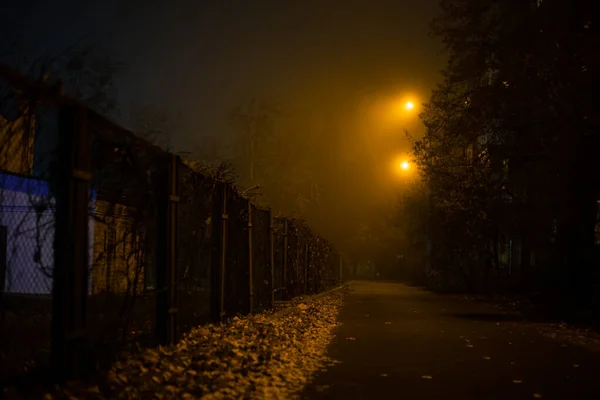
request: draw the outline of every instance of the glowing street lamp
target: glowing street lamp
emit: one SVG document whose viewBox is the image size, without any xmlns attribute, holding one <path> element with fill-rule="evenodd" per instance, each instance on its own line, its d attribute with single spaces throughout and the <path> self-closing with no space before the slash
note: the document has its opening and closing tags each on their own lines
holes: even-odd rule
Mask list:
<svg viewBox="0 0 600 400">
<path fill-rule="evenodd" d="M 407 177 L 412 174 L 412 164 L 409 158 L 405 156 L 401 156 L 396 158 L 392 161 L 391 166 L 395 172 L 397 174 L 404 177 Z"/>
<path fill-rule="evenodd" d="M 410 111 L 411 110 L 414 108 L 414 103 L 410 101 L 409 101 L 405 104 L 405 108 Z"/>
</svg>

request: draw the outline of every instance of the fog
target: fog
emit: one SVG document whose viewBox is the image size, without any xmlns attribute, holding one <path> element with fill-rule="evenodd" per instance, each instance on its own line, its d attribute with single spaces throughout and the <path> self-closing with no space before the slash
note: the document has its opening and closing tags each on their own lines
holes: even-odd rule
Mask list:
<svg viewBox="0 0 600 400">
<path fill-rule="evenodd" d="M 354 250 L 361 245 L 368 254 L 370 244 L 353 240 L 362 225 L 379 234 L 394 212 L 394 203 L 410 178 L 398 173 L 397 164 L 411 147 L 404 130 L 417 137 L 423 131 L 418 119 L 419 107 L 439 79 L 438 71 L 444 66 L 440 45 L 428 37 L 429 22 L 437 13 L 436 0 L 381 1 L 252 1 L 107 1 L 98 3 L 73 1 L 12 1 L 4 2 L 0 13 L 5 37 L 18 39 L 33 53 L 58 50 L 82 41 L 96 44 L 113 59 L 124 65 L 115 78 L 118 91 L 119 113 L 113 118 L 133 130 L 138 117 L 130 111 L 141 106 L 168 116 L 172 123 L 168 141 L 174 150 L 200 157 L 232 158 L 240 176 L 238 184 L 247 187 L 254 182 L 264 187 L 258 199 L 286 212 L 296 212 L 343 250 Z M 252 101 L 272 105 L 278 112 L 269 116 L 268 130 L 264 130 L 253 157 L 258 173 L 251 180 L 248 176 L 248 162 L 241 154 L 246 146 L 240 125 L 232 122 L 231 112 L 237 107 L 248 108 Z M 308 197 L 299 212 L 289 201 L 276 197 L 285 185 L 286 198 Z M 415 108 L 409 111 L 402 108 L 407 100 L 415 102 Z"/>
</svg>

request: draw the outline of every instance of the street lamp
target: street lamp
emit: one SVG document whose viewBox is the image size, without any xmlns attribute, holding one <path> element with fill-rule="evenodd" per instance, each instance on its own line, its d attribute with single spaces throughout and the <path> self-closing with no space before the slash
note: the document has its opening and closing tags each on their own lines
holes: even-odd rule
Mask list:
<svg viewBox="0 0 600 400">
<path fill-rule="evenodd" d="M 414 103 L 410 101 L 409 101 L 405 104 L 405 108 L 410 111 L 411 110 L 414 108 Z"/>
<path fill-rule="evenodd" d="M 409 179 L 416 171 L 413 170 L 413 166 L 409 158 L 405 156 L 400 156 L 393 159 L 391 166 L 393 171 L 397 175 L 406 179 Z"/>
</svg>

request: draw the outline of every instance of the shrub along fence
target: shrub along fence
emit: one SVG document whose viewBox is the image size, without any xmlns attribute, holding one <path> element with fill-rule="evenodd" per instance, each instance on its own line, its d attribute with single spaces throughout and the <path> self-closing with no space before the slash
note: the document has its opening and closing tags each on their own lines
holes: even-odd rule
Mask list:
<svg viewBox="0 0 600 400">
<path fill-rule="evenodd" d="M 0 221 L 18 218 L 17 214 L 8 215 L 6 210 L 23 200 L 23 218 L 34 232 L 22 233 L 23 222 L 1 224 L 0 258 L 0 332 L 19 331 L 20 338 L 12 334 L 10 342 L 0 341 L 0 360 L 11 367 L 0 370 L 0 380 L 51 365 L 55 378 L 76 377 L 114 361 L 119 352 L 145 346 L 174 344 L 184 334 L 199 324 L 224 321 L 235 316 L 272 309 L 275 302 L 330 289 L 341 282 L 340 256 L 328 241 L 316 234 L 303 221 L 273 217 L 271 210 L 258 207 L 228 183 L 213 180 L 193 170 L 184 160 L 141 139 L 60 93 L 54 87 L 29 80 L 0 65 L 0 77 L 17 89 L 14 95 L 36 100 L 28 103 L 39 121 L 55 121 L 36 129 L 35 142 L 16 136 L 12 145 L 29 146 L 35 161 L 47 157 L 48 163 L 38 162 L 18 178 L 35 184 L 19 191 L 7 184 L 0 185 Z M 47 342 L 41 357 L 14 360 L 15 352 L 7 347 L 24 349 L 36 342 Z M 36 192 L 41 185 L 48 189 L 43 196 Z M 49 242 L 48 246 L 40 245 L 40 237 Z"/>
</svg>

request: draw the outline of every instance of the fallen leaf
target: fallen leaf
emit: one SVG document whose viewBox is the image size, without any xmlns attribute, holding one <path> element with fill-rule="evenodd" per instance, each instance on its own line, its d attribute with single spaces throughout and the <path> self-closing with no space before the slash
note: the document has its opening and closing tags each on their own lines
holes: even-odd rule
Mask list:
<svg viewBox="0 0 600 400">
<path fill-rule="evenodd" d="M 384 377 L 388 377 L 388 374 L 383 373 L 385 374 L 380 374 L 380 376 Z"/>
<path fill-rule="evenodd" d="M 432 379 L 432 376 L 426 375 L 424 375 L 420 378 L 425 379 L 430 379 L 428 380 Z"/>
<path fill-rule="evenodd" d="M 520 384 L 524 382 L 521 380 L 513 380 L 513 383 L 518 384 Z"/>
<path fill-rule="evenodd" d="M 466 347 L 470 348 L 475 347 L 471 344 L 467 344 Z"/>
<path fill-rule="evenodd" d="M 491 360 L 491 357 L 487 356 L 482 357 L 486 360 Z"/>
<path fill-rule="evenodd" d="M 385 322 L 386 325 L 391 325 L 391 322 Z"/>
<path fill-rule="evenodd" d="M 347 337 L 346 340 L 354 341 L 357 340 L 353 337 Z"/>
<path fill-rule="evenodd" d="M 143 349 L 138 347 L 139 353 L 124 352 L 108 372 L 107 380 L 108 388 L 117 392 L 122 399 L 147 398 L 164 399 L 177 398 L 189 400 L 202 396 L 210 399 L 261 398 L 289 398 L 291 393 L 299 393 L 316 374 L 340 362 L 327 357 L 327 348 L 335 337 L 335 331 L 340 324 L 337 319 L 339 311 L 343 305 L 343 293 L 293 303 L 297 311 L 283 315 L 270 312 L 233 318 L 229 322 L 197 326 L 190 329 L 175 346 L 163 346 L 153 349 Z M 97 387 L 69 387 L 53 389 L 51 398 L 100 398 Z M 142 393 L 154 393 L 148 397 Z M 350 337 L 346 340 L 357 340 Z"/>
<path fill-rule="evenodd" d="M 538 393 L 534 393 L 533 396 L 534 398 L 538 398 L 538 399 L 543 397 L 543 395 Z"/>
<path fill-rule="evenodd" d="M 578 368 L 580 366 L 577 364 L 573 364 L 574 369 L 575 368 Z"/>
</svg>

